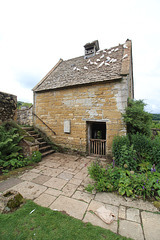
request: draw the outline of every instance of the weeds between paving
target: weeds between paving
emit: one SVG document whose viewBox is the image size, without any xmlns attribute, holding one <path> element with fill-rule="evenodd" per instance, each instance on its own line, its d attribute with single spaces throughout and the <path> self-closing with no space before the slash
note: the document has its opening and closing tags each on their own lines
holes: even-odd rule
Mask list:
<svg viewBox="0 0 160 240">
<path fill-rule="evenodd" d="M 62 213 L 57 211 L 53 211 L 47 208 L 40 207 L 33 202 L 29 200 L 20 208 L 16 211 L 12 213 L 6 214 L 0 214 L 0 240 L 21 240 L 26 239 L 31 240 L 31 239 L 35 240 L 39 240 L 43 239 L 47 240 L 80 240 L 84 239 L 85 240 L 99 240 L 103 239 L 110 240 L 123 240 L 130 239 L 115 234 L 108 230 L 98 227 L 94 226 L 89 223 L 84 223 L 81 221 L 73 218 Z"/>
</svg>

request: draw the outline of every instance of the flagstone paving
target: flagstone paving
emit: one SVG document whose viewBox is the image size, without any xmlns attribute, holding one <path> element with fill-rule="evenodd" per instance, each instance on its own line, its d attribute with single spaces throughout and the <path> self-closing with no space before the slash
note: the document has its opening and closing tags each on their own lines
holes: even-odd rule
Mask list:
<svg viewBox="0 0 160 240">
<path fill-rule="evenodd" d="M 86 157 L 76 156 L 59 153 L 55 153 L 46 157 L 34 168 L 26 171 L 22 174 L 14 178 L 9 179 L 0 183 L 0 194 L 9 189 L 13 189 L 19 191 L 26 199 L 31 199 L 36 203 L 44 207 L 48 207 L 53 210 L 60 211 L 85 222 L 89 222 L 93 224 L 110 230 L 118 234 L 137 240 L 156 240 L 160 239 L 160 215 L 158 211 L 151 202 L 140 200 L 133 200 L 130 198 L 124 198 L 113 193 L 99 193 L 93 192 L 92 194 L 85 191 L 85 186 L 93 182 L 89 177 L 87 168 L 95 158 L 91 157 Z M 106 224 L 94 214 L 94 211 L 103 205 L 107 209 L 112 211 L 116 217 L 114 221 L 110 224 Z M 105 161 L 103 161 L 103 165 L 105 166 Z"/>
</svg>

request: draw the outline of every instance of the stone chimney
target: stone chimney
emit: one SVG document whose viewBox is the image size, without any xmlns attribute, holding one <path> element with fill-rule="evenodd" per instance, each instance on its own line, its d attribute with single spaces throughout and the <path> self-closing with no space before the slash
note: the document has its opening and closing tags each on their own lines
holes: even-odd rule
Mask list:
<svg viewBox="0 0 160 240">
<path fill-rule="evenodd" d="M 89 58 L 95 55 L 96 51 L 100 50 L 99 49 L 99 44 L 98 40 L 96 40 L 90 43 L 85 44 L 84 46 L 85 50 L 85 54 L 84 58 Z"/>
</svg>

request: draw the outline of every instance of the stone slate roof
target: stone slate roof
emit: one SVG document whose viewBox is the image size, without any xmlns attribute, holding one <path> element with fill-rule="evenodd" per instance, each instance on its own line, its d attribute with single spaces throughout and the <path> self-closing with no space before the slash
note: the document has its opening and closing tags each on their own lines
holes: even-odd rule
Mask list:
<svg viewBox="0 0 160 240">
<path fill-rule="evenodd" d="M 35 92 L 48 90 L 61 88 L 73 86 L 93 83 L 105 81 L 109 81 L 121 79 L 123 75 L 129 74 L 129 70 L 132 59 L 132 44 L 130 40 L 126 40 L 125 44 L 121 44 L 115 47 L 108 49 L 97 51 L 95 56 L 92 57 L 85 60 L 84 56 L 79 57 L 71 59 L 64 61 L 61 58 L 59 61 L 50 71 L 33 89 Z"/>
</svg>

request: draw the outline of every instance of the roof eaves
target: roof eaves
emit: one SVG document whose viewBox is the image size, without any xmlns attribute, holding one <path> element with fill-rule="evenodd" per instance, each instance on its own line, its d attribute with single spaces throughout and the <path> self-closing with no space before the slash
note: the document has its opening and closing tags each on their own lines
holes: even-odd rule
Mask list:
<svg viewBox="0 0 160 240">
<path fill-rule="evenodd" d="M 94 81 L 82 83 L 74 84 L 72 86 L 72 84 L 64 86 L 55 87 L 54 89 L 54 87 L 50 88 L 43 89 L 39 90 L 37 90 L 37 92 L 41 92 L 54 90 L 65 89 L 73 87 L 77 87 L 76 88 L 80 86 L 86 85 L 90 85 L 103 83 L 107 82 L 118 81 L 122 80 L 122 77 L 121 76 L 117 76 L 117 77 L 112 78 L 99 81 Z"/>
<path fill-rule="evenodd" d="M 60 64 L 63 60 L 64 59 L 60 59 L 57 63 L 45 76 L 32 90 L 32 91 L 36 91 L 36 90 L 46 79 Z"/>
</svg>

